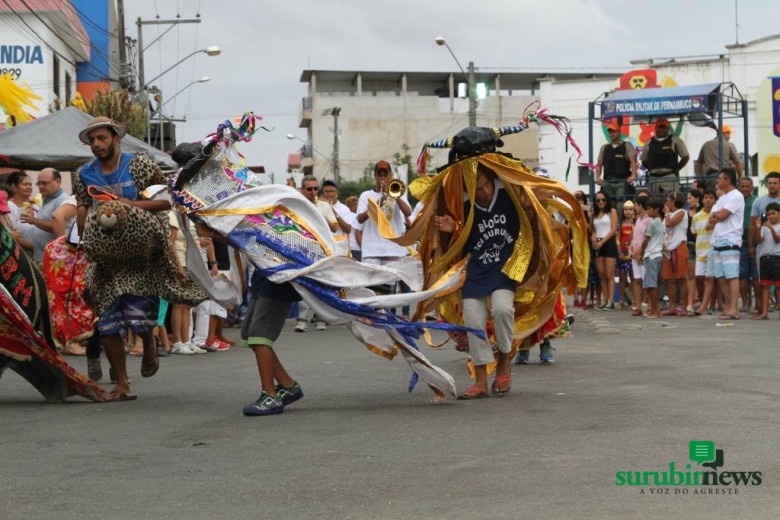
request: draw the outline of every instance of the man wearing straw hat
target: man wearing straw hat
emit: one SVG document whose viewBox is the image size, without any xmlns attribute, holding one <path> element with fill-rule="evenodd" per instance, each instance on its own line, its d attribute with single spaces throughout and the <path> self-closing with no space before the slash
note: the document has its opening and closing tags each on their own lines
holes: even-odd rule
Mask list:
<svg viewBox="0 0 780 520">
<path fill-rule="evenodd" d="M 151 333 L 158 320 L 159 299 L 184 300 L 191 294 L 193 300 L 202 299 L 202 291 L 179 275 L 171 247 L 161 247 L 154 260 L 143 257 L 145 247 L 158 238 L 167 244 L 168 219 L 163 212 L 171 208 L 170 200 L 145 200 L 142 195 L 148 187 L 166 183 L 161 170 L 146 156 L 121 152 L 121 141 L 127 131 L 108 117 L 95 117 L 79 135 L 79 139 L 90 147 L 95 159 L 82 166 L 73 176 L 73 185 L 77 200 L 77 223 L 90 263 L 86 275 L 88 301 L 99 318 L 97 328 L 111 368 L 110 373 L 117 386 L 111 391 L 121 400 L 136 399 L 130 390 L 125 361 L 124 343 L 120 334 L 129 328 L 143 339 L 144 351 L 141 372 L 142 377 L 151 377 L 157 372 L 159 361 Z M 105 256 L 100 248 L 102 236 L 117 232 L 118 227 L 106 231 L 101 227 L 103 216 L 98 215 L 98 200 L 122 202 L 129 222 L 123 228 L 137 250 L 130 261 Z M 146 211 L 157 214 L 146 219 Z"/>
</svg>

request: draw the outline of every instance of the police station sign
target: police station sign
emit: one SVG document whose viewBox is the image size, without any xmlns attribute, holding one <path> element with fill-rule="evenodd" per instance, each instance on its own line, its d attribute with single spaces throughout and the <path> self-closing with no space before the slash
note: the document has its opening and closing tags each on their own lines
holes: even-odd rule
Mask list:
<svg viewBox="0 0 780 520">
<path fill-rule="evenodd" d="M 706 112 L 709 108 L 707 102 L 706 96 L 695 95 L 691 96 L 668 97 L 660 96 L 650 99 L 611 101 L 607 100 L 604 104 L 604 110 L 602 117 L 607 118 L 619 115 L 645 116 L 699 112 Z M 664 89 L 656 89 L 660 91 Z"/>
</svg>

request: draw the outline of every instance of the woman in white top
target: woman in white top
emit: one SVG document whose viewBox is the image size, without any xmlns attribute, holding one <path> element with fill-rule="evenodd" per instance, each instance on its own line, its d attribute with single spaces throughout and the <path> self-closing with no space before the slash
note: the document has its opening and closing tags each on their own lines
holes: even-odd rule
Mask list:
<svg viewBox="0 0 780 520">
<path fill-rule="evenodd" d="M 31 178 L 25 173 L 21 171 L 15 171 L 8 175 L 8 184 L 12 191 L 12 195 L 8 202 L 11 220 L 11 233 L 15 240 L 26 250 L 31 252 L 33 248 L 31 241 L 27 238 L 34 227 L 32 224 L 21 222 L 20 215 L 29 208 L 33 189 L 33 184 Z"/>
<path fill-rule="evenodd" d="M 602 190 L 595 196 L 595 208 L 593 216 L 591 239 L 595 257 L 595 262 L 604 301 L 598 310 L 614 310 L 615 273 L 618 251 L 616 240 L 618 220 L 617 212 L 613 207 L 611 198 Z"/>
</svg>

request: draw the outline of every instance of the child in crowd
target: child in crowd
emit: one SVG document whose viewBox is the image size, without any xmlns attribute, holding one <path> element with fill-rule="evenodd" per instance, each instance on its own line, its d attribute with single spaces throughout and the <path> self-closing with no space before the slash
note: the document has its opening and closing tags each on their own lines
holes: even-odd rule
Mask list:
<svg viewBox="0 0 780 520">
<path fill-rule="evenodd" d="M 766 208 L 767 222 L 762 224 L 761 219 L 756 220 L 758 246 L 755 250 L 759 265 L 759 272 L 761 295 L 761 312 L 753 315 L 751 319 L 768 319 L 770 285 L 774 285 L 776 290 L 780 285 L 780 204 L 771 201 Z"/>
<path fill-rule="evenodd" d="M 712 209 L 718 197 L 715 191 L 711 188 L 706 188 L 702 198 L 702 209 L 695 215 L 692 230 L 696 237 L 696 258 L 695 273 L 699 292 L 702 296 L 700 304 L 694 314 L 701 315 L 706 313 L 713 314 L 717 298 L 713 297 L 713 291 L 715 286 L 713 277 L 707 277 L 707 261 L 711 247 L 711 237 L 713 229 L 707 229 L 708 220 Z"/>
<path fill-rule="evenodd" d="M 648 296 L 648 309 L 645 318 L 660 318 L 658 281 L 661 269 L 662 261 L 663 241 L 664 235 L 662 222 L 664 203 L 661 199 L 653 198 L 648 201 L 646 206 L 647 214 L 650 219 L 639 255 L 645 271 L 643 281 L 643 286 Z"/>
<path fill-rule="evenodd" d="M 632 316 L 642 316 L 641 304 L 645 299 L 643 288 L 644 267 L 640 253 L 650 220 L 646 210 L 649 196 L 645 194 L 642 194 L 636 198 L 636 215 L 630 250 L 630 255 L 632 260 L 633 280 L 633 295 Z"/>
<path fill-rule="evenodd" d="M 666 316 L 677 316 L 679 313 L 677 309 L 677 283 L 680 288 L 680 305 L 687 304 L 687 286 L 686 281 L 688 270 L 687 230 L 688 226 L 688 214 L 684 208 L 685 198 L 680 192 L 673 192 L 666 195 L 665 207 L 663 247 L 663 258 L 662 262 L 663 278 L 667 283 L 667 289 L 669 300 L 669 309 L 662 314 Z"/>
<path fill-rule="evenodd" d="M 695 188 L 691 188 L 687 194 L 688 216 L 687 238 L 688 260 L 688 271 L 686 280 L 688 297 L 686 304 L 686 316 L 695 316 L 695 306 L 698 293 L 699 297 L 702 294 L 697 292 L 695 272 L 696 252 L 695 244 L 696 236 L 693 231 L 693 220 L 696 214 L 701 210 L 702 204 L 702 192 Z"/>
<path fill-rule="evenodd" d="M 634 280 L 630 253 L 635 221 L 635 204 L 630 200 L 626 200 L 622 207 L 618 233 L 618 259 L 616 267 L 619 277 L 619 283 L 620 305 L 621 309 L 633 303 L 629 294 L 629 288 L 632 287 Z"/>
</svg>

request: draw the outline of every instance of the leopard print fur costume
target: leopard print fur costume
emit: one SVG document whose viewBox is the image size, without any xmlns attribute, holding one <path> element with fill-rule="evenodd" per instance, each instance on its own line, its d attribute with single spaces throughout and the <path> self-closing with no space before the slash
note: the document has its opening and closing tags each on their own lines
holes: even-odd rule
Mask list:
<svg viewBox="0 0 780 520">
<path fill-rule="evenodd" d="M 86 220 L 82 240 L 86 255 L 90 262 L 86 272 L 86 299 L 98 316 L 105 312 L 114 300 L 125 293 L 140 296 L 160 296 L 174 303 L 194 304 L 207 298 L 203 289 L 185 275 L 178 265 L 170 239 L 168 219 L 166 212 L 154 213 L 115 201 L 109 201 L 90 206 Z M 130 169 L 138 194 L 151 185 L 167 183 L 160 170 L 147 156 L 136 155 L 130 163 Z M 73 184 L 79 203 L 90 200 L 80 176 L 74 175 Z"/>
</svg>

